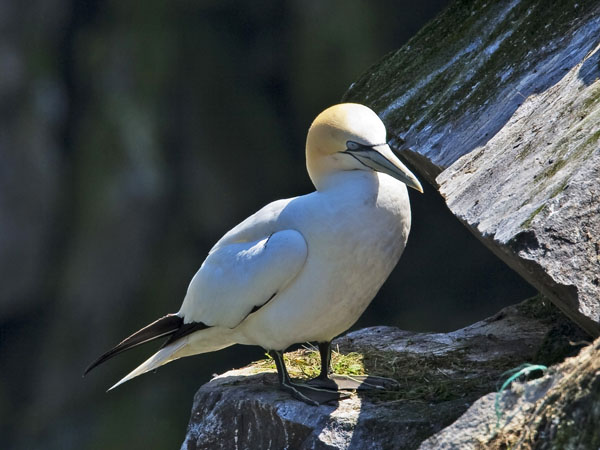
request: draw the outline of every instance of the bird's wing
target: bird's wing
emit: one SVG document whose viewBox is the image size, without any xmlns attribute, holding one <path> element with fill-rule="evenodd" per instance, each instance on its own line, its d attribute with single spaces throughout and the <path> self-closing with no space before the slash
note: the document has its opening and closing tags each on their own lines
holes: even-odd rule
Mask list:
<svg viewBox="0 0 600 450">
<path fill-rule="evenodd" d="M 100 358 L 90 366 L 89 370 L 120 352 L 162 336 L 170 336 L 163 348 L 111 388 L 115 387 L 135 377 L 180 357 L 211 351 L 226 347 L 234 343 L 228 333 L 252 313 L 271 300 L 289 284 L 301 271 L 307 256 L 307 244 L 301 233 L 295 230 L 288 229 L 275 232 L 264 238 L 252 241 L 224 244 L 212 251 L 192 280 L 180 311 L 175 315 L 168 316 L 139 331 Z M 191 345 L 189 340 L 202 334 Z"/>
<path fill-rule="evenodd" d="M 244 220 L 225 234 L 213 247 L 208 254 L 215 252 L 222 247 L 235 243 L 252 242 L 267 237 L 277 231 L 284 229 L 277 223 L 282 212 L 288 204 L 296 198 L 278 200 L 268 204 L 255 213 Z"/>
<path fill-rule="evenodd" d="M 234 328 L 248 316 L 281 292 L 301 271 L 307 256 L 307 244 L 301 233 L 295 230 L 289 229 L 275 232 L 261 238 L 246 242 L 221 243 L 213 249 L 190 283 L 186 296 L 178 315 L 183 317 L 185 323 L 201 322 L 207 325 Z"/>
</svg>

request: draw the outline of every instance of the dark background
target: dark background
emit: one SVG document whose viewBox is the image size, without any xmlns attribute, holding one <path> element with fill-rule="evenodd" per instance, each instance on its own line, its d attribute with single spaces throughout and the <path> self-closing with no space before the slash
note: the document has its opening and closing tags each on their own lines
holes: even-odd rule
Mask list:
<svg viewBox="0 0 600 450">
<path fill-rule="evenodd" d="M 189 281 L 214 242 L 231 227 L 273 199 L 303 194 L 313 189 L 304 167 L 304 136 L 313 118 L 324 108 L 337 102 L 353 80 L 390 51 L 398 48 L 449 2 L 444 0 L 412 1 L 305 0 L 274 2 L 260 1 L 157 1 L 33 0 L 29 2 L 0 2 L 0 275 L 0 436 L 2 448 L 109 449 L 178 448 L 183 438 L 195 390 L 214 373 L 241 366 L 262 356 L 262 349 L 238 346 L 212 354 L 182 360 L 106 394 L 105 390 L 147 357 L 153 348 L 136 349 L 82 378 L 81 373 L 90 361 L 135 330 L 166 313 L 178 310 Z M 412 330 L 448 331 L 471 323 L 532 294 L 533 290 L 488 252 L 449 212 L 430 185 L 422 196 L 412 190 L 413 229 L 406 252 L 393 275 L 355 327 L 385 324 Z"/>
</svg>

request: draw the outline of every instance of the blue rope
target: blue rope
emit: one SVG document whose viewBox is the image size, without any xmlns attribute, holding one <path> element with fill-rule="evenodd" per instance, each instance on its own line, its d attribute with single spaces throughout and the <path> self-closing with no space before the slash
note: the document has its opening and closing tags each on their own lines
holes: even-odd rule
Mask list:
<svg viewBox="0 0 600 450">
<path fill-rule="evenodd" d="M 516 368 L 510 370 L 503 373 L 501 377 L 502 378 L 510 374 L 512 374 L 502 385 L 498 392 L 496 393 L 495 402 L 495 410 L 497 419 L 496 428 L 497 430 L 500 426 L 500 421 L 502 416 L 502 412 L 500 410 L 500 399 L 501 395 L 506 388 L 516 379 L 522 376 L 526 376 L 530 373 L 537 370 L 544 372 L 548 369 L 546 365 L 535 365 L 526 363 L 521 365 Z"/>
</svg>

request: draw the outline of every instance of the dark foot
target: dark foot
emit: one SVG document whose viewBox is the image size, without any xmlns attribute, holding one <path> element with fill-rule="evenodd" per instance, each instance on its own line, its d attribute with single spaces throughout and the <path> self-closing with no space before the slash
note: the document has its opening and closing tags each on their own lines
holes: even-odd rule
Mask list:
<svg viewBox="0 0 600 450">
<path fill-rule="evenodd" d="M 334 390 L 369 390 L 378 389 L 383 390 L 393 388 L 398 384 L 395 380 L 388 378 L 372 376 L 352 376 L 332 374 L 326 379 L 319 377 L 313 379 L 307 382 L 309 385 L 325 389 Z"/>
<path fill-rule="evenodd" d="M 290 393 L 294 398 L 314 406 L 317 406 L 350 397 L 351 394 L 347 392 L 339 392 L 336 390 L 332 390 L 315 386 L 311 386 L 306 384 L 286 383 L 279 385 L 282 389 Z"/>
</svg>

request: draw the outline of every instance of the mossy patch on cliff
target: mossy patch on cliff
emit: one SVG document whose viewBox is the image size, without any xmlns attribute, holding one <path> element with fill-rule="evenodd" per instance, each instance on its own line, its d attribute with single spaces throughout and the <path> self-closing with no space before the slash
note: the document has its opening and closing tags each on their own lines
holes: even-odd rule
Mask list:
<svg viewBox="0 0 600 450">
<path fill-rule="evenodd" d="M 320 374 L 320 355 L 317 348 L 309 344 L 306 344 L 298 350 L 284 353 L 284 360 L 287 369 L 291 377 L 303 380 L 307 380 L 315 377 Z M 346 354 L 340 353 L 335 347 L 332 351 L 331 362 L 331 367 L 335 373 L 343 375 L 367 375 L 363 361 L 363 355 L 357 352 L 351 352 Z M 266 370 L 276 370 L 275 361 L 267 354 L 265 359 L 254 362 L 250 365 L 258 372 Z"/>
<path fill-rule="evenodd" d="M 374 401 L 417 401 L 437 403 L 461 398 L 472 400 L 494 389 L 499 374 L 514 366 L 514 361 L 509 359 L 481 364 L 475 375 L 470 367 L 465 367 L 466 352 L 462 351 L 453 352 L 443 355 L 428 355 L 361 349 L 361 352 L 352 352 L 345 354 L 332 350 L 332 368 L 334 373 L 348 376 L 369 375 L 393 379 L 398 383 L 396 387 L 382 391 L 374 390 L 367 393 Z M 320 374 L 320 353 L 313 347 L 308 345 L 283 355 L 290 377 L 306 381 Z M 268 355 L 266 359 L 254 362 L 251 366 L 258 373 L 267 370 L 276 370 L 274 362 Z"/>
<path fill-rule="evenodd" d="M 581 22 L 591 16 L 598 6 L 594 0 L 555 2 L 548 4 L 533 0 L 498 2 L 458 0 L 452 3 L 446 11 L 427 25 L 403 47 L 387 56 L 368 70 L 345 94 L 344 101 L 353 101 L 367 104 L 384 117 L 387 126 L 393 135 L 400 136 L 405 132 L 417 133 L 429 127 L 449 126 L 469 111 L 475 112 L 494 101 L 501 95 L 510 102 L 505 113 L 510 114 L 530 95 L 539 92 L 514 87 L 516 81 L 531 72 L 535 73 L 537 64 L 552 56 L 558 46 L 562 46 Z M 544 82 L 550 86 L 559 79 L 549 78 Z M 480 136 L 484 141 L 492 136 Z M 565 74 L 557 72 L 556 78 Z"/>
<path fill-rule="evenodd" d="M 394 402 L 398 401 L 438 403 L 462 399 L 466 402 L 471 402 L 483 395 L 496 390 L 503 373 L 523 363 L 521 359 L 513 357 L 502 357 L 472 361 L 472 351 L 463 348 L 442 353 L 405 351 L 384 351 L 368 346 L 345 353 L 333 346 L 331 367 L 334 373 L 349 376 L 368 375 L 388 378 L 396 381 L 397 385 L 383 391 L 375 390 L 364 393 L 374 402 Z M 547 299 L 540 294 L 515 305 L 519 315 L 550 325 L 550 329 L 532 362 L 550 364 L 558 362 L 577 351 L 581 347 L 572 345 L 572 341 L 583 341 L 586 335 L 574 325 Z M 308 380 L 320 374 L 320 356 L 316 347 L 307 344 L 297 350 L 283 354 L 290 377 L 301 380 Z M 274 362 L 268 355 L 266 359 L 254 362 L 249 366 L 254 373 L 276 370 Z M 505 317 L 502 312 L 489 320 L 500 320 Z"/>
</svg>

